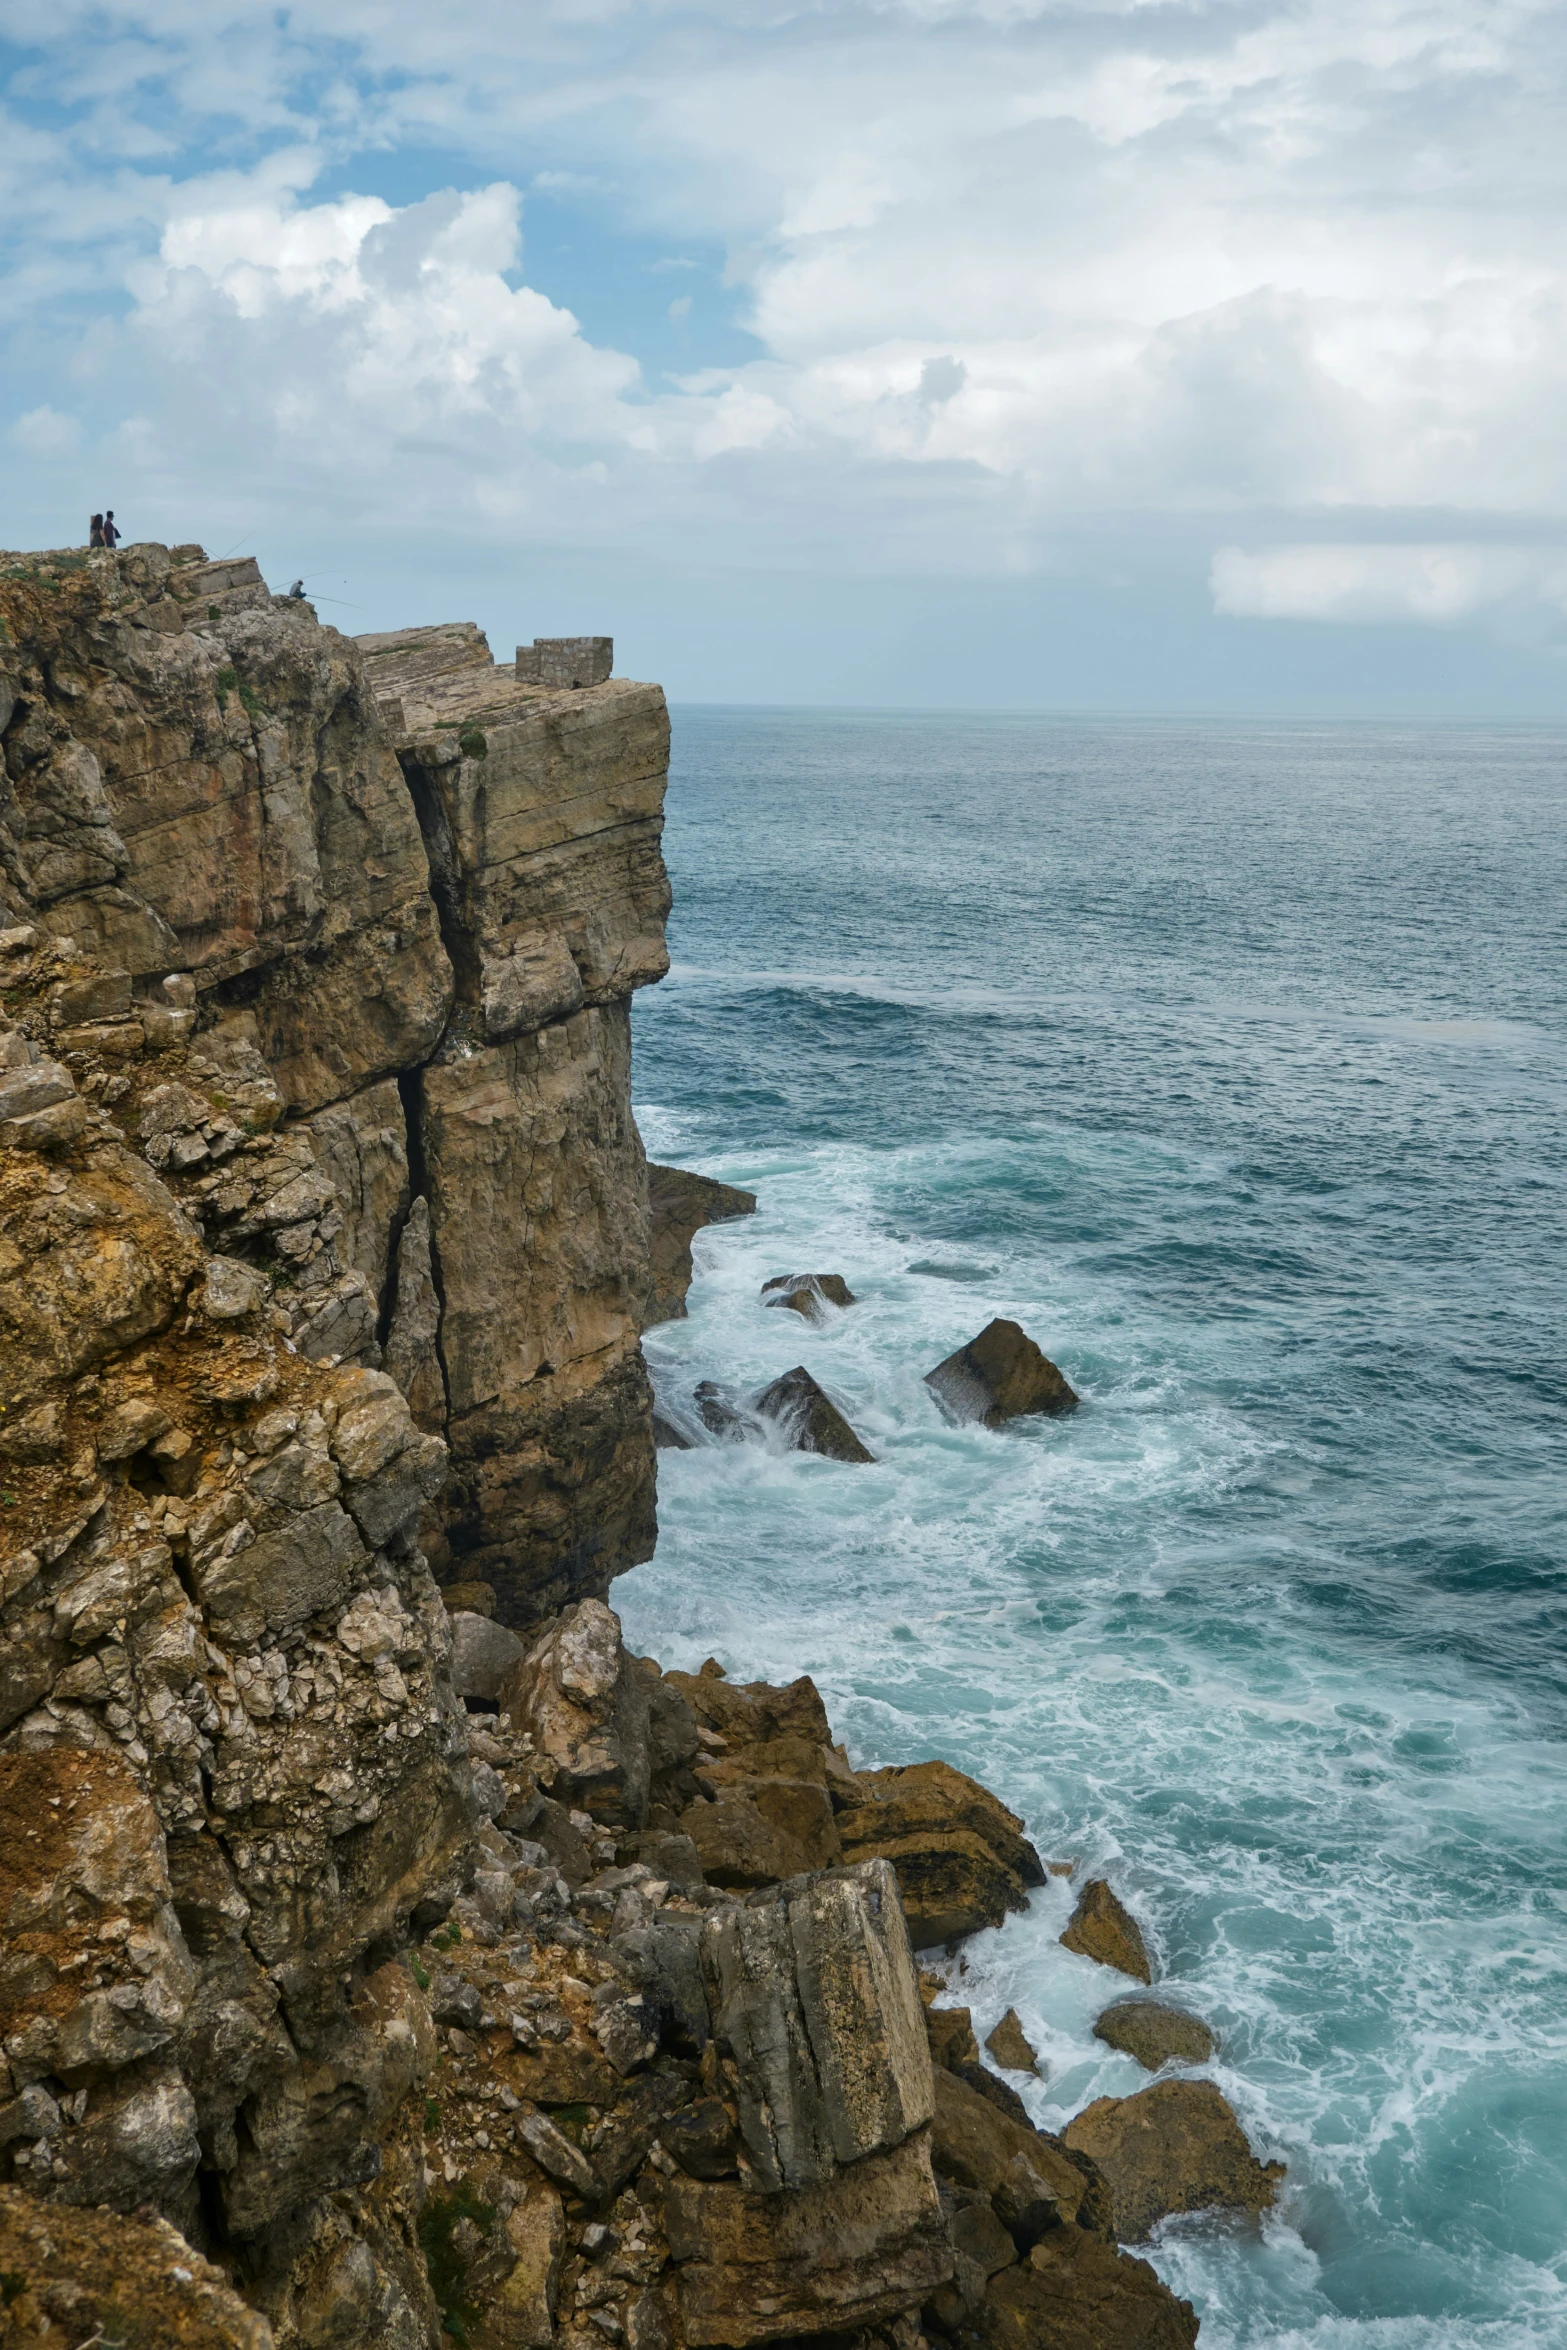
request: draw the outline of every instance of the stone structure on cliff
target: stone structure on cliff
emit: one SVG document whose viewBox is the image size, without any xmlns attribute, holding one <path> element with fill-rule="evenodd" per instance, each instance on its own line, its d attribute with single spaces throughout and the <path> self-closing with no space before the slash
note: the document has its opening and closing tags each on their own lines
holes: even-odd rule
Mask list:
<svg viewBox="0 0 1567 2350">
<path fill-rule="evenodd" d="M 1223 2099 L 1150 2090 L 1079 2118 L 1106 2154 L 1039 2132 L 914 1954 L 997 1924 L 1045 1880 L 1018 1818 L 946 1763 L 856 1772 L 810 1683 L 737 1686 L 628 1655 L 603 1593 L 653 1542 L 652 1403 L 638 1345 L 650 1293 L 648 1183 L 629 1103 L 628 996 L 664 968 L 660 806 L 668 730 L 657 689 L 612 682 L 542 687 L 496 667 L 466 624 L 347 642 L 241 565 L 146 546 L 88 557 L 0 557 L 0 2179 L 6 2340 L 151 2338 L 283 2350 L 694 2350 L 826 2336 L 870 2350 L 1040 2342 L 1083 2350 L 1187 2350 L 1193 2313 L 1115 2243 L 1115 2215 L 1266 2201 Z M 1172 2176 L 1187 2111 L 1203 2120 L 1202 2161 Z"/>
</svg>

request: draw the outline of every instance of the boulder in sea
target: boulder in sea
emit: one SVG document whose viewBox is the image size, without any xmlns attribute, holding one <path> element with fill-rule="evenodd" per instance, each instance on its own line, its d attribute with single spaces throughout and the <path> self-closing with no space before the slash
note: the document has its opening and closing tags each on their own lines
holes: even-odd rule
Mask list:
<svg viewBox="0 0 1567 2350">
<path fill-rule="evenodd" d="M 753 1193 L 692 1172 L 649 1162 L 647 1170 L 650 1217 L 649 1240 L 650 1292 L 644 1327 L 686 1317 L 686 1298 L 693 1275 L 691 1241 L 696 1231 L 708 1225 L 754 1214 L 757 1203 Z"/>
<path fill-rule="evenodd" d="M 924 1376 L 948 1417 L 959 1423 L 979 1422 L 995 1428 L 1018 1416 L 1064 1414 L 1076 1408 L 1080 1399 L 1060 1371 L 1014 1321 L 995 1318 L 976 1336 Z"/>
<path fill-rule="evenodd" d="M 985 2047 L 997 2062 L 1007 2069 L 1037 2074 L 1039 2069 L 1037 2052 L 1027 2040 L 1015 2009 L 1009 2007 L 1002 2019 L 986 2038 Z"/>
<path fill-rule="evenodd" d="M 1059 1938 L 1064 1947 L 1147 1983 L 1152 1983 L 1151 1967 L 1140 1927 L 1103 1879 L 1091 1879 L 1085 1884 L 1068 1925 Z"/>
<path fill-rule="evenodd" d="M 793 1434 L 793 1448 L 846 1462 L 873 1463 L 876 1459 L 804 1366 L 797 1367 L 774 1381 L 755 1398 L 755 1410 Z"/>
<path fill-rule="evenodd" d="M 719 1384 L 711 1380 L 703 1380 L 692 1392 L 698 1416 L 712 1434 L 738 1441 L 743 1440 L 748 1430 L 748 1418 Z"/>
<path fill-rule="evenodd" d="M 826 1307 L 845 1309 L 857 1301 L 841 1274 L 798 1274 L 773 1278 L 762 1284 L 762 1302 L 769 1307 L 782 1307 L 795 1312 L 808 1321 L 819 1323 L 827 1319 Z"/>
<path fill-rule="evenodd" d="M 1215 2037 L 1206 2024 L 1182 2009 L 1158 2002 L 1129 1999 L 1115 2002 L 1100 2015 L 1093 2027 L 1094 2035 L 1114 2049 L 1132 2056 L 1146 2069 L 1155 2071 L 1170 2060 L 1194 2064 L 1204 2063 L 1213 2055 Z"/>
<path fill-rule="evenodd" d="M 652 1416 L 652 1423 L 655 1446 L 659 1449 L 694 1449 L 692 1439 L 683 1433 L 674 1422 L 655 1407 Z"/>
<path fill-rule="evenodd" d="M 1125 2240 L 1142 2240 L 1168 2215 L 1214 2208 L 1260 2211 L 1272 2205 L 1285 2170 L 1281 2163 L 1259 2163 L 1230 2105 L 1210 2081 L 1173 2080 L 1154 2084 L 1125 2099 L 1097 2099 L 1070 2123 L 1063 2135 L 1067 2148 L 1089 2156 L 1107 2185 L 1113 2201 L 1115 2232 Z"/>
</svg>

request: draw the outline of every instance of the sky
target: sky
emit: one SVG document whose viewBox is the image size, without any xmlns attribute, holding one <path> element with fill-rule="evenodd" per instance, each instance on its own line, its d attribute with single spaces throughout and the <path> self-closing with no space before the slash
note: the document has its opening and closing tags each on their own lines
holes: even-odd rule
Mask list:
<svg viewBox="0 0 1567 2350">
<path fill-rule="evenodd" d="M 255 554 L 275 587 L 302 573 L 324 619 L 349 631 L 476 618 L 502 657 L 537 634 L 613 633 L 617 668 L 698 701 L 1539 718 L 1567 715 L 1567 11 L 1523 0 L 603 0 L 312 0 L 308 11 L 241 0 L 0 0 L 0 546 L 79 544 L 91 509 L 112 505 L 125 535 Z"/>
</svg>

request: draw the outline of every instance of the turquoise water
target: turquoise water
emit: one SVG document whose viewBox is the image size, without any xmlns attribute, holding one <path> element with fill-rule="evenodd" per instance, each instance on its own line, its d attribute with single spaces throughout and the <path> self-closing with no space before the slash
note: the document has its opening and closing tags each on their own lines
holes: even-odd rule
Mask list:
<svg viewBox="0 0 1567 2350">
<path fill-rule="evenodd" d="M 1215 2076 L 1290 2184 L 1265 2224 L 1172 2223 L 1151 2256 L 1202 2315 L 1205 2350 L 1537 2350 L 1567 2342 L 1567 1794 L 1563 1090 L 1567 1066 L 1567 739 L 1559 730 L 1244 725 L 678 711 L 669 828 L 675 970 L 636 1009 L 638 1114 L 651 1152 L 755 1187 L 759 1216 L 700 1236 L 690 1319 L 649 1335 L 655 1380 L 675 1400 L 708 1375 L 747 1390 L 803 1359 L 881 1456 L 873 1469 L 720 1444 L 661 1457 L 659 1554 L 615 1590 L 632 1641 L 685 1665 L 715 1651 L 735 1674 L 814 1674 L 857 1760 L 948 1756 L 1023 1811 L 1042 1852 L 1106 1867 L 1147 1926 L 1166 1982 L 1221 2031 Z M 1013 2002 L 1050 2066 L 1031 2104 L 1046 2124 L 1147 2079 L 1088 2030 L 1118 1980 L 1058 1948 L 1070 1895 L 1055 1884 L 1027 1916 L 970 1945 L 962 1988 L 983 2029 Z M 1020 1319 L 1086 1397 L 1074 1418 L 991 1433 L 945 1427 L 920 1374 L 995 1313 Z M 818 1332 L 757 1302 L 764 1277 L 839 1270 L 862 1301 Z"/>
</svg>

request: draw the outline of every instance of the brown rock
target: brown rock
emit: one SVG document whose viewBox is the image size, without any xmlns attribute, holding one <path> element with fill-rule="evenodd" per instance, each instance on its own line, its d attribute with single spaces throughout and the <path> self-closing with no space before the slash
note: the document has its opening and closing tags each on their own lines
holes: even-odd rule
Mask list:
<svg viewBox="0 0 1567 2350">
<path fill-rule="evenodd" d="M 479 1581 L 466 1581 L 449 1584 L 442 1587 L 440 1596 L 449 1614 L 465 1612 L 492 1619 L 495 1614 L 496 1595 L 492 1586 Z"/>
<path fill-rule="evenodd" d="M 698 1675 L 670 1672 L 663 1679 L 689 1703 L 699 1722 L 735 1747 L 760 1747 L 779 1740 L 796 1740 L 820 1750 L 831 1746 L 831 1728 L 820 1694 L 807 1675 L 787 1685 L 730 1683 L 712 1659 Z"/>
<path fill-rule="evenodd" d="M 693 2350 L 715 2345 L 742 2346 L 794 2336 L 849 2331 L 917 2305 L 951 2272 L 952 2256 L 932 2175 L 927 2137 L 922 2131 L 887 2152 L 870 2155 L 822 2185 L 762 2196 L 730 2181 L 705 2182 L 678 2175 L 667 2183 L 663 2221 L 676 2266 L 682 2329 Z"/>
<path fill-rule="evenodd" d="M 1052 2229 L 1034 2245 L 1025 2264 L 1005 2269 L 991 2281 L 972 2327 L 962 2335 L 988 2350 L 1192 2350 L 1199 2333 L 1193 2305 L 1174 2296 L 1147 2262 L 1121 2253 L 1101 2235 L 1076 2228 Z"/>
<path fill-rule="evenodd" d="M 1130 2241 L 1146 2237 L 1160 2220 L 1172 2214 L 1217 2207 L 1260 2212 L 1273 2204 L 1284 2165 L 1258 2163 L 1234 2114 L 1221 2092 L 1210 2082 L 1175 2080 L 1157 2083 L 1125 2099 L 1097 2099 L 1068 2125 L 1063 2142 L 1091 2157 L 1111 2191 L 1117 2233 Z"/>
<path fill-rule="evenodd" d="M 1114 2003 L 1099 2016 L 1093 2028 L 1095 2036 L 1120 2051 L 1131 2055 L 1147 2069 L 1155 2071 L 1170 2060 L 1199 2065 L 1213 2056 L 1215 2037 L 1203 2021 L 1180 2009 L 1153 2001 L 1127 2000 Z"/>
<path fill-rule="evenodd" d="M 984 1787 L 941 1761 L 855 1775 L 837 1822 L 844 1852 L 850 1859 L 882 1853 L 896 1869 L 915 1948 L 931 1948 L 982 1927 L 999 1925 L 1007 1912 L 1026 1909 L 1028 1888 L 1043 1883 L 1043 1870 L 1017 1819 Z"/>
<path fill-rule="evenodd" d="M 763 1815 L 751 1794 L 735 1791 L 711 1801 L 698 1799 L 681 1815 L 680 1828 L 696 1850 L 702 1873 L 710 1883 L 733 1890 L 759 1888 L 802 1873 L 810 1866 L 805 1847 Z"/>
<path fill-rule="evenodd" d="M 805 1274 L 776 1277 L 765 1282 L 761 1293 L 764 1305 L 792 1310 L 810 1323 L 826 1320 L 825 1306 L 845 1309 L 857 1302 L 843 1277 L 837 1274 Z"/>
<path fill-rule="evenodd" d="M 963 2007 L 940 2008 L 926 2005 L 926 2028 L 933 2063 L 954 2072 L 979 2061 L 979 2050 L 972 2028 L 971 2010 Z"/>
<path fill-rule="evenodd" d="M 985 2046 L 997 2062 L 1008 2069 L 1037 2074 L 1039 2069 L 1037 2053 L 1026 2038 L 1015 2009 L 1009 2007 L 1004 2016 L 987 2037 Z"/>
<path fill-rule="evenodd" d="M 1009 2117 L 969 2085 L 943 2069 L 934 2073 L 935 2097 L 931 2158 L 941 2177 L 988 2197 L 1004 2226 L 1030 2240 L 1051 2224 L 1078 2220 L 1089 2191 L 1089 2180 L 1061 2143 Z"/>
<path fill-rule="evenodd" d="M 622 1647 L 619 1620 L 601 1601 L 589 1600 L 567 1610 L 500 1683 L 500 1713 L 532 1738 L 537 1752 L 554 1773 L 550 1782 L 559 1801 L 581 1808 L 605 1824 L 634 1830 L 645 1825 L 651 1766 L 649 1742 L 650 1691 L 648 1679 Z"/>
<path fill-rule="evenodd" d="M 937 1366 L 925 1378 L 950 1418 L 959 1422 L 978 1421 L 995 1428 L 1016 1417 L 1028 1415 L 1057 1415 L 1075 1410 L 1080 1400 L 1059 1370 L 1016 1323 L 996 1318 L 975 1338 Z"/>
<path fill-rule="evenodd" d="M 790 1437 L 794 1448 L 846 1462 L 871 1463 L 876 1459 L 804 1366 L 799 1366 L 775 1380 L 755 1397 L 755 1410 L 780 1425 Z"/>
<path fill-rule="evenodd" d="M 686 1298 L 692 1277 L 691 1241 L 696 1231 L 708 1225 L 753 1214 L 757 1204 L 754 1193 L 691 1172 L 649 1162 L 647 1174 L 651 1226 L 650 1233 L 651 1290 L 645 1324 L 649 1327 L 686 1316 Z"/>
<path fill-rule="evenodd" d="M 121 2337 L 128 2312 L 143 2338 L 175 2350 L 271 2350 L 273 2335 L 265 2319 L 244 2305 L 221 2272 L 200 2256 L 171 2225 L 160 2219 L 127 2220 L 106 2212 L 40 2204 L 16 2186 L 0 2186 L 0 2275 L 4 2275 L 7 2339 L 21 2345 L 45 2337 L 67 2344 Z"/>
<path fill-rule="evenodd" d="M 1062 1946 L 1149 1984 L 1152 1980 L 1151 1967 L 1140 1928 L 1103 1879 L 1091 1879 L 1084 1885 L 1071 1919 L 1059 1938 Z"/>
</svg>

